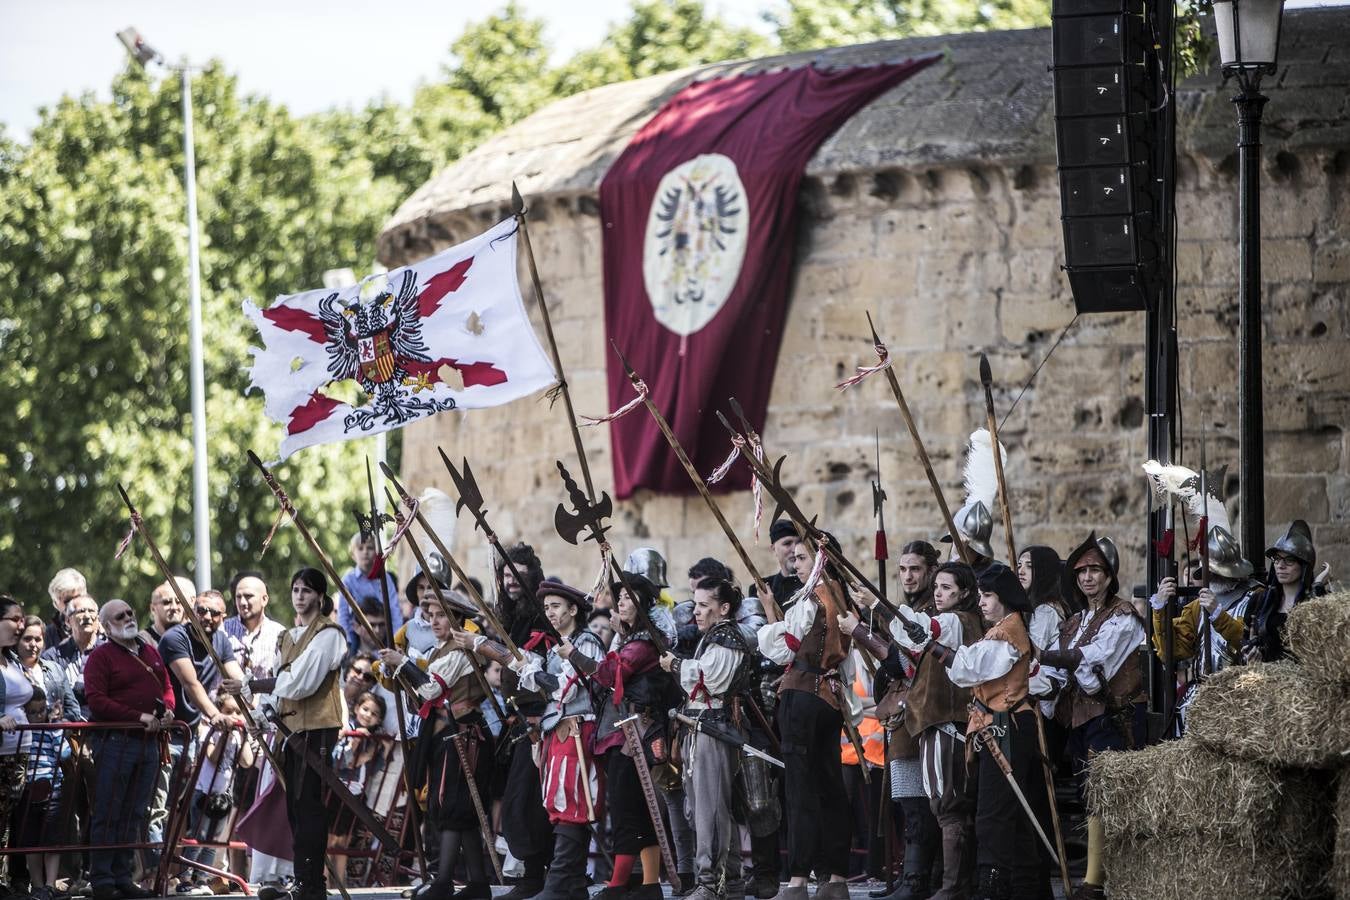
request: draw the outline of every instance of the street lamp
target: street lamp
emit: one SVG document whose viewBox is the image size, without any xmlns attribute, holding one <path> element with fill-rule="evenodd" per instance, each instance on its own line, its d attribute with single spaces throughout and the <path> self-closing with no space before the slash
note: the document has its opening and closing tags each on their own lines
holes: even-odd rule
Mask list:
<svg viewBox="0 0 1350 900">
<path fill-rule="evenodd" d="M 162 55 L 149 46 L 135 28 L 129 27 L 116 34 L 134 61 L 143 68 L 154 62 L 181 75 L 184 142 L 184 172 L 188 234 L 188 247 L 190 374 L 193 445 L 193 506 L 196 586 L 200 592 L 211 588 L 211 555 L 202 337 L 198 228 L 196 202 L 195 161 L 191 91 L 191 68 L 185 63 L 176 66 L 165 63 Z"/>
<path fill-rule="evenodd" d="M 1262 395 L 1262 347 L 1260 241 L 1260 123 L 1267 98 L 1258 91 L 1263 76 L 1275 72 L 1284 0 L 1217 0 L 1213 3 L 1224 79 L 1234 78 L 1240 91 L 1232 98 L 1237 110 L 1240 187 L 1239 386 L 1239 472 L 1242 518 L 1242 545 L 1249 555 L 1264 547 L 1264 449 Z"/>
</svg>

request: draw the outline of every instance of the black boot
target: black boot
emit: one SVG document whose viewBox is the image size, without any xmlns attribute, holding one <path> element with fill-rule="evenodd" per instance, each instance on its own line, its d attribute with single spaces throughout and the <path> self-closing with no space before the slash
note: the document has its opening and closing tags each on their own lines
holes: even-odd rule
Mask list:
<svg viewBox="0 0 1350 900">
<path fill-rule="evenodd" d="M 524 858 L 525 870 L 524 875 L 514 884 L 512 888 L 495 900 L 529 900 L 539 894 L 543 889 L 545 878 L 545 868 L 548 862 L 547 853 L 538 853 Z"/>
<path fill-rule="evenodd" d="M 585 826 L 573 824 L 559 824 L 555 829 L 555 844 L 553 856 L 538 900 L 586 900 L 586 866 L 590 832 Z"/>
<path fill-rule="evenodd" d="M 439 866 L 435 878 L 426 882 L 415 889 L 412 896 L 414 900 L 449 900 L 454 894 L 454 872 L 459 854 L 461 842 L 461 832 L 445 830 L 439 832 L 438 851 Z"/>
<path fill-rule="evenodd" d="M 916 833 L 906 842 L 902 876 L 898 887 L 884 900 L 926 900 L 932 893 L 930 881 L 931 870 L 936 848 L 929 836 Z"/>
</svg>

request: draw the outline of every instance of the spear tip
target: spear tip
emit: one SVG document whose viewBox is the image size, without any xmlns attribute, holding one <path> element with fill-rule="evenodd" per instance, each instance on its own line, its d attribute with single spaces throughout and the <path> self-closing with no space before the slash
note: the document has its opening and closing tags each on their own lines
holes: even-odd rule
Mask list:
<svg viewBox="0 0 1350 900">
<path fill-rule="evenodd" d="M 627 377 L 633 381 L 636 377 L 635 371 L 629 363 L 615 341 L 611 340 L 611 345 L 624 367 Z"/>
<path fill-rule="evenodd" d="M 992 371 L 986 354 L 982 352 L 980 355 L 980 378 L 982 386 L 986 389 L 990 389 L 992 384 Z"/>
<path fill-rule="evenodd" d="M 512 214 L 517 217 L 522 217 L 525 212 L 525 207 L 523 199 L 514 180 L 512 182 Z"/>
<path fill-rule="evenodd" d="M 870 311 L 866 311 L 866 315 L 874 344 L 880 344 L 880 339 L 874 324 Z"/>
</svg>

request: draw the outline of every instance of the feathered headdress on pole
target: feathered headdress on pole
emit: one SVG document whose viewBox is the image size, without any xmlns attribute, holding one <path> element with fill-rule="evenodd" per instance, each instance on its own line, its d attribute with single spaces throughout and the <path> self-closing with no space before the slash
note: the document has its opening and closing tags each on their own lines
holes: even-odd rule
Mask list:
<svg viewBox="0 0 1350 900">
<path fill-rule="evenodd" d="M 986 428 L 980 428 L 973 432 L 969 439 L 964 470 L 964 486 L 966 495 L 963 508 L 971 507 L 976 502 L 982 502 L 988 510 L 993 511 L 998 492 L 998 483 L 990 433 Z M 1006 448 L 1000 444 L 1001 462 L 1006 464 L 1007 456 Z"/>
<path fill-rule="evenodd" d="M 1196 541 L 1204 540 L 1209 530 L 1218 527 L 1232 535 L 1232 528 L 1226 507 L 1215 490 L 1216 483 L 1221 485 L 1223 480 L 1223 470 L 1213 475 L 1207 473 L 1204 479 L 1208 501 L 1201 492 L 1202 480 L 1201 474 L 1185 466 L 1174 464 L 1162 464 L 1155 460 L 1148 460 L 1143 465 L 1151 490 L 1151 497 L 1155 507 L 1166 505 L 1171 497 L 1180 501 L 1186 510 L 1199 522 L 1204 521 L 1202 526 L 1197 530 Z"/>
</svg>

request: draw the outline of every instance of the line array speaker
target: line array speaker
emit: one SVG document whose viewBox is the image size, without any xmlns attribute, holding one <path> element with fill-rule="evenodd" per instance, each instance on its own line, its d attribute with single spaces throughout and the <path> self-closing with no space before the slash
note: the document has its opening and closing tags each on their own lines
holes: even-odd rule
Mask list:
<svg viewBox="0 0 1350 900">
<path fill-rule="evenodd" d="M 1052 11 L 1053 77 L 1056 141 L 1067 274 L 1079 313 L 1148 309 L 1159 283 L 1164 247 L 1162 236 L 1163 108 L 1167 97 L 1144 0 L 1055 0 Z"/>
</svg>

